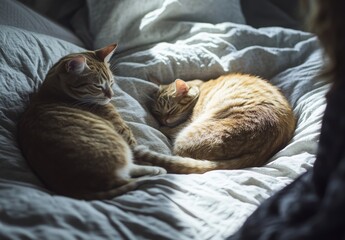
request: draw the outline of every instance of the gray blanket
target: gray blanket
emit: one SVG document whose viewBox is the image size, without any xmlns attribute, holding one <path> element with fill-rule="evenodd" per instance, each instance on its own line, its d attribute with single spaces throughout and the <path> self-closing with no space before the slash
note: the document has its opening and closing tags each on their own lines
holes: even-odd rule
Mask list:
<svg viewBox="0 0 345 240">
<path fill-rule="evenodd" d="M 170 174 L 159 176 L 143 181 L 140 187 L 136 190 L 107 201 L 80 201 L 57 195 L 47 190 L 28 167 L 18 147 L 16 136 L 16 124 L 28 103 L 29 95 L 40 86 L 49 68 L 61 57 L 69 53 L 85 50 L 66 39 L 5 24 L 0 26 L 0 200 L 0 239 L 16 239 L 20 238 L 39 239 L 76 239 L 222 239 L 234 233 L 261 202 L 286 185 L 313 165 L 325 103 L 324 95 L 330 86 L 317 76 L 323 61 L 317 39 L 309 33 L 281 28 L 266 28 L 256 29 L 245 25 L 238 1 L 219 1 L 220 5 L 201 4 L 197 1 L 189 1 L 190 6 L 184 1 L 141 1 L 141 8 L 133 8 L 133 1 L 106 1 L 102 8 L 89 4 L 75 15 L 75 26 L 79 22 L 79 35 L 84 42 L 92 41 L 93 46 L 98 47 L 114 41 L 119 41 L 120 49 L 111 60 L 111 66 L 116 78 L 114 104 L 134 132 L 138 142 L 160 152 L 171 154 L 171 143 L 158 129 L 158 124 L 151 114 L 148 100 L 157 87 L 156 83 L 169 83 L 178 78 L 189 80 L 197 78 L 207 80 L 229 72 L 239 72 L 257 75 L 267 79 L 280 88 L 292 105 L 298 120 L 297 128 L 292 141 L 263 167 L 238 170 L 213 171 L 203 174 L 176 175 Z M 204 18 L 200 14 L 211 10 L 218 13 L 217 18 Z M 106 19 L 91 19 L 95 10 L 103 12 Z M 80 18 L 90 18 L 94 25 L 82 26 Z M 118 15 L 126 9 L 126 16 Z M 198 6 L 194 11 L 192 6 Z"/>
</svg>

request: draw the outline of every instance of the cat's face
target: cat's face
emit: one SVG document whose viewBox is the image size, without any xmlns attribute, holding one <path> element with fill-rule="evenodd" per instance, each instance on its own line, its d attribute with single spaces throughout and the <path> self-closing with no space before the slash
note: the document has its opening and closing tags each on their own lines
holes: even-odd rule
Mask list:
<svg viewBox="0 0 345 240">
<path fill-rule="evenodd" d="M 156 97 L 153 107 L 152 112 L 160 123 L 165 126 L 173 127 L 183 122 L 188 118 L 192 111 L 198 98 L 199 94 L 199 89 L 196 87 L 190 87 L 183 80 L 177 79 L 175 82 L 168 85 L 161 85 Z"/>
<path fill-rule="evenodd" d="M 47 76 L 47 80 L 54 79 L 50 81 L 53 88 L 61 92 L 58 94 L 65 94 L 79 102 L 87 103 L 106 104 L 110 102 L 114 94 L 111 86 L 114 84 L 114 77 L 109 67 L 108 61 L 116 48 L 115 44 L 96 51 L 93 51 L 68 55 L 60 60 L 50 71 Z"/>
</svg>

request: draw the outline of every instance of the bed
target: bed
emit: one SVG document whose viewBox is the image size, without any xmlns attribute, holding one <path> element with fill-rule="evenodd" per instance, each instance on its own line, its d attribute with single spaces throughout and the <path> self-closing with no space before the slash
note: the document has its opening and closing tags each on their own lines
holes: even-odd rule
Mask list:
<svg viewBox="0 0 345 240">
<path fill-rule="evenodd" d="M 40 14 L 19 2 L 11 0 L 0 0 L 0 239 L 207 239 L 225 239 L 235 233 L 247 218 L 262 202 L 312 167 L 316 154 L 321 122 L 326 103 L 324 96 L 330 86 L 318 76 L 324 60 L 317 38 L 310 33 L 273 24 L 269 27 L 252 26 L 248 25 L 239 0 L 223 0 L 209 1 L 187 0 L 113 1 L 109 0 L 93 1 L 61 1 L 58 6 L 52 1 L 22 1 L 51 18 Z M 171 154 L 171 143 L 159 130 L 159 125 L 150 112 L 149 98 L 157 89 L 157 83 L 170 83 L 177 78 L 207 80 L 229 72 L 248 73 L 262 77 L 279 87 L 291 104 L 297 119 L 297 127 L 293 138 L 288 145 L 271 158 L 265 166 L 238 170 L 220 170 L 199 174 L 167 174 L 142 180 L 139 188 L 110 200 L 96 201 L 81 201 L 57 195 L 47 190 L 29 168 L 18 147 L 16 132 L 16 124 L 28 104 L 30 94 L 38 89 L 50 67 L 60 58 L 69 53 L 99 48 L 115 41 L 120 45 L 111 61 L 111 67 L 116 77 L 114 104 L 133 131 L 139 143 L 161 153 Z"/>
</svg>

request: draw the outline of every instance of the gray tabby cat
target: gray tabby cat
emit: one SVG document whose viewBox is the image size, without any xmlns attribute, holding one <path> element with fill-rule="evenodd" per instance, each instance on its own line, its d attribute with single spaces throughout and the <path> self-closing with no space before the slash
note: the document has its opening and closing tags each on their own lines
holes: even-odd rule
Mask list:
<svg viewBox="0 0 345 240">
<path fill-rule="evenodd" d="M 60 60 L 50 69 L 45 80 L 24 114 L 18 126 L 20 146 L 25 157 L 32 169 L 48 188 L 58 193 L 72 197 L 86 199 L 97 199 L 110 198 L 136 188 L 138 183 L 135 178 L 147 175 L 154 175 L 167 173 L 163 168 L 148 166 L 141 166 L 133 163 L 131 148 L 136 145 L 136 141 L 130 129 L 110 102 L 114 94 L 112 88 L 114 81 L 113 75 L 109 68 L 108 61 L 116 48 L 116 43 L 99 50 L 67 55 Z"/>
<path fill-rule="evenodd" d="M 161 85 L 156 95 L 152 111 L 162 126 L 161 131 L 173 141 L 173 153 L 179 156 L 170 156 L 154 152 L 142 146 L 134 148 L 135 158 L 166 168 L 168 172 L 177 173 L 203 173 L 207 171 L 218 169 L 234 169 L 258 166 L 262 166 L 271 157 L 286 145 L 293 135 L 296 125 L 296 121 L 292 110 L 287 100 L 278 89 L 268 82 L 258 77 L 244 74 L 228 74 L 205 82 L 196 80 L 186 82 L 180 79 L 168 85 Z"/>
</svg>

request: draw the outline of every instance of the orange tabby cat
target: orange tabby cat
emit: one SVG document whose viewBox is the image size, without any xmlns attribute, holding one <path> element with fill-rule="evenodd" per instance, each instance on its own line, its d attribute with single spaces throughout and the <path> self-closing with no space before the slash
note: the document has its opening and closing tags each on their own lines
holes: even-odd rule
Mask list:
<svg viewBox="0 0 345 240">
<path fill-rule="evenodd" d="M 248 167 L 261 166 L 287 143 L 292 137 L 296 124 L 294 115 L 288 102 L 278 89 L 266 81 L 254 76 L 239 74 L 229 74 L 206 82 L 195 80 L 186 82 L 178 78 L 174 83 L 167 85 L 162 85 L 156 97 L 153 109 L 153 113 L 163 126 L 162 130 L 173 142 L 173 153 L 180 156 L 169 156 L 151 151 L 142 146 L 136 147 L 134 151 L 136 158 L 165 168 L 168 172 L 179 173 L 202 173 L 210 170 L 221 169 L 235 169 Z"/>
<path fill-rule="evenodd" d="M 66 55 L 52 67 L 38 92 L 33 99 L 19 124 L 19 140 L 22 151 L 29 164 L 41 180 L 52 190 L 60 194 L 83 199 L 96 199 L 109 198 L 130 190 L 136 187 L 136 182 L 132 177 L 161 174 L 167 172 L 163 169 L 158 167 L 136 165 L 132 161 L 131 147 L 136 146 L 136 141 L 130 129 L 110 102 L 113 95 L 112 86 L 114 82 L 114 78 L 109 68 L 108 61 L 116 48 L 116 44 L 94 51 Z"/>
</svg>

